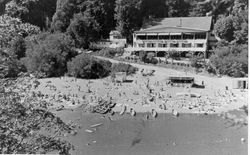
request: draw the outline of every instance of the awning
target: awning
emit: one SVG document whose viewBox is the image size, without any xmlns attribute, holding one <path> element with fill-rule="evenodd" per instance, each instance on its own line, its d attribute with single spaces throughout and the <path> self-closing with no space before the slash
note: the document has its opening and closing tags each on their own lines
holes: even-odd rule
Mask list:
<svg viewBox="0 0 250 155">
<path fill-rule="evenodd" d="M 158 34 L 159 36 L 164 35 L 169 35 L 169 33 L 160 33 Z"/>
<path fill-rule="evenodd" d="M 151 35 L 158 35 L 158 33 L 146 33 L 146 35 L 150 36 Z"/>
<path fill-rule="evenodd" d="M 137 36 L 146 36 L 146 33 L 139 33 L 137 34 L 135 35 Z"/>
<path fill-rule="evenodd" d="M 181 35 L 181 33 L 170 33 L 170 35 Z"/>
</svg>

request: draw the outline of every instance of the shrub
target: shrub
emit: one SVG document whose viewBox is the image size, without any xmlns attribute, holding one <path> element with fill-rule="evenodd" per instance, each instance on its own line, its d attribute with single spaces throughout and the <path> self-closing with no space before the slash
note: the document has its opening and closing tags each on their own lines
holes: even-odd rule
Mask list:
<svg viewBox="0 0 250 155">
<path fill-rule="evenodd" d="M 173 51 L 169 51 L 169 56 L 168 54 L 169 58 L 171 58 L 175 60 L 180 60 L 180 56 L 178 52 L 174 50 Z"/>
<path fill-rule="evenodd" d="M 71 144 L 65 141 L 57 138 L 64 134 L 72 132 L 74 129 L 71 125 L 64 122 L 58 117 L 53 114 L 46 109 L 47 105 L 50 105 L 46 101 L 42 101 L 28 93 L 23 96 L 21 93 L 26 92 L 30 92 L 29 88 L 32 87 L 20 88 L 16 86 L 24 81 L 20 79 L 10 80 L 12 79 L 2 80 L 0 78 L 0 85 L 4 87 L 3 91 L 0 90 L 0 109 L 1 131 L 0 152 L 4 154 L 34 154 L 38 153 L 44 154 L 53 152 L 57 152 L 60 154 L 69 154 L 69 152 L 73 147 Z M 15 92 L 11 91 L 15 89 Z"/>
<path fill-rule="evenodd" d="M 191 66 L 198 69 L 203 67 L 204 61 L 203 62 L 202 58 L 197 57 L 193 57 L 191 60 Z"/>
<path fill-rule="evenodd" d="M 73 42 L 72 42 L 70 37 L 66 35 L 61 33 L 56 33 L 58 34 L 41 34 L 37 36 L 30 38 L 28 38 L 27 48 L 25 60 L 25 65 L 27 68 L 29 72 L 38 72 L 45 73 L 47 77 L 55 77 L 64 75 L 67 71 L 67 62 L 78 53 L 73 49 Z"/>
<path fill-rule="evenodd" d="M 136 73 L 136 71 L 139 69 L 129 64 L 121 63 L 114 63 L 112 66 L 111 70 L 112 74 L 116 73 L 117 72 L 126 72 L 127 75 L 130 75 Z"/>
<path fill-rule="evenodd" d="M 71 76 L 87 79 L 95 79 L 102 78 L 108 76 L 110 72 L 111 62 L 104 60 L 100 60 L 89 55 L 83 54 L 81 54 L 72 59 L 72 61 L 68 62 L 67 66 L 68 70 L 68 75 Z"/>
<path fill-rule="evenodd" d="M 248 51 L 247 46 L 239 45 L 228 45 L 230 46 L 217 47 L 215 50 L 215 54 L 214 54 L 210 57 L 210 61 L 212 65 L 217 70 L 219 74 L 226 75 L 234 77 L 242 77 L 247 75 L 248 73 Z"/>
<path fill-rule="evenodd" d="M 147 57 L 147 52 L 145 51 L 139 51 L 139 57 L 140 61 L 145 62 Z"/>
<path fill-rule="evenodd" d="M 155 53 L 148 53 L 145 51 L 140 51 L 139 53 L 139 57 L 140 61 L 145 62 L 143 63 L 148 63 L 157 64 L 158 62 L 158 61 L 155 57 L 154 59 Z"/>
<path fill-rule="evenodd" d="M 22 62 L 19 60 L 15 58 L 17 57 L 13 57 L 7 53 L 4 52 L 0 50 L 0 78 L 13 78 L 17 77 L 20 72 L 22 72 L 26 71 L 26 69 Z"/>
<path fill-rule="evenodd" d="M 155 64 L 159 63 L 157 62 L 159 61 L 155 58 L 152 58 L 150 62 L 150 63 Z"/>
<path fill-rule="evenodd" d="M 25 41 L 23 37 L 19 36 L 17 37 L 15 37 L 11 44 L 11 53 L 17 57 L 17 59 L 19 59 L 25 57 L 26 47 Z"/>
<path fill-rule="evenodd" d="M 31 35 L 40 33 L 41 32 L 39 27 L 32 25 L 28 23 L 22 23 L 22 21 L 21 20 L 17 18 L 13 18 L 9 16 L 5 15 L 1 15 L 3 16 L 0 16 L 0 23 L 1 27 L 0 30 L 0 47 L 10 47 L 11 40 L 16 37 L 20 35 L 21 35 L 24 37 Z"/>
<path fill-rule="evenodd" d="M 118 49 L 106 48 L 101 50 L 98 52 L 98 56 L 99 55 L 104 57 L 113 58 L 117 55 L 123 55 L 123 51 L 124 53 L 123 49 L 119 49 L 118 47 Z"/>
</svg>

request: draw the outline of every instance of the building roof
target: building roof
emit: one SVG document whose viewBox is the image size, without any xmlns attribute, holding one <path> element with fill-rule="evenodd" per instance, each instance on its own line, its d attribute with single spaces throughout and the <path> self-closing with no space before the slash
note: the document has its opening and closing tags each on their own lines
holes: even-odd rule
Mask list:
<svg viewBox="0 0 250 155">
<path fill-rule="evenodd" d="M 187 32 L 203 32 L 210 31 L 211 27 L 212 19 L 212 17 L 179 17 L 177 18 L 167 18 L 159 19 L 155 21 L 146 28 L 136 32 L 136 33 L 155 32 L 171 33 L 182 32 L 182 33 Z"/>
<path fill-rule="evenodd" d="M 113 35 L 121 35 L 121 33 L 120 32 L 116 30 L 113 30 L 108 34 Z"/>
</svg>

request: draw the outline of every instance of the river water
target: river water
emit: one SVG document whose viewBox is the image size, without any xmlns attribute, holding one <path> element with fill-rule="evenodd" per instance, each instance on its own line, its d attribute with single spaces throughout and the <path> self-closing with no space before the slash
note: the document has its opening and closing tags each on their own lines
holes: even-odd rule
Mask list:
<svg viewBox="0 0 250 155">
<path fill-rule="evenodd" d="M 71 153 L 76 155 L 80 154 L 93 155 L 166 155 L 211 155 L 247 155 L 247 126 L 240 127 L 232 126 L 224 119 L 216 115 L 186 114 L 182 114 L 178 117 L 174 117 L 170 114 L 161 114 L 156 118 L 149 117 L 147 120 L 146 113 L 141 113 L 133 117 L 128 114 L 121 116 L 118 113 L 113 116 L 108 115 L 90 114 L 83 113 L 80 109 L 75 111 L 61 111 L 56 114 L 66 121 L 71 120 L 81 125 L 81 127 L 75 136 L 68 136 L 64 138 L 72 143 L 76 147 Z M 92 129 L 90 125 L 101 123 L 103 124 Z M 242 137 L 246 139 L 246 143 L 241 141 Z M 89 130 L 94 131 L 91 133 L 87 132 L 84 130 Z"/>
</svg>

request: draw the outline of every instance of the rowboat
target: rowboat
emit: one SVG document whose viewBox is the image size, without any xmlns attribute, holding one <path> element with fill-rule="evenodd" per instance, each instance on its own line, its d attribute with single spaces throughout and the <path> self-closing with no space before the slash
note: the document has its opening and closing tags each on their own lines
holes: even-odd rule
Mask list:
<svg viewBox="0 0 250 155">
<path fill-rule="evenodd" d="M 94 128 L 102 125 L 104 123 L 99 123 L 97 124 L 92 125 L 89 127 Z"/>
<path fill-rule="evenodd" d="M 89 129 L 85 130 L 85 132 L 92 133 L 94 132 L 91 130 L 87 130 Z"/>
</svg>

